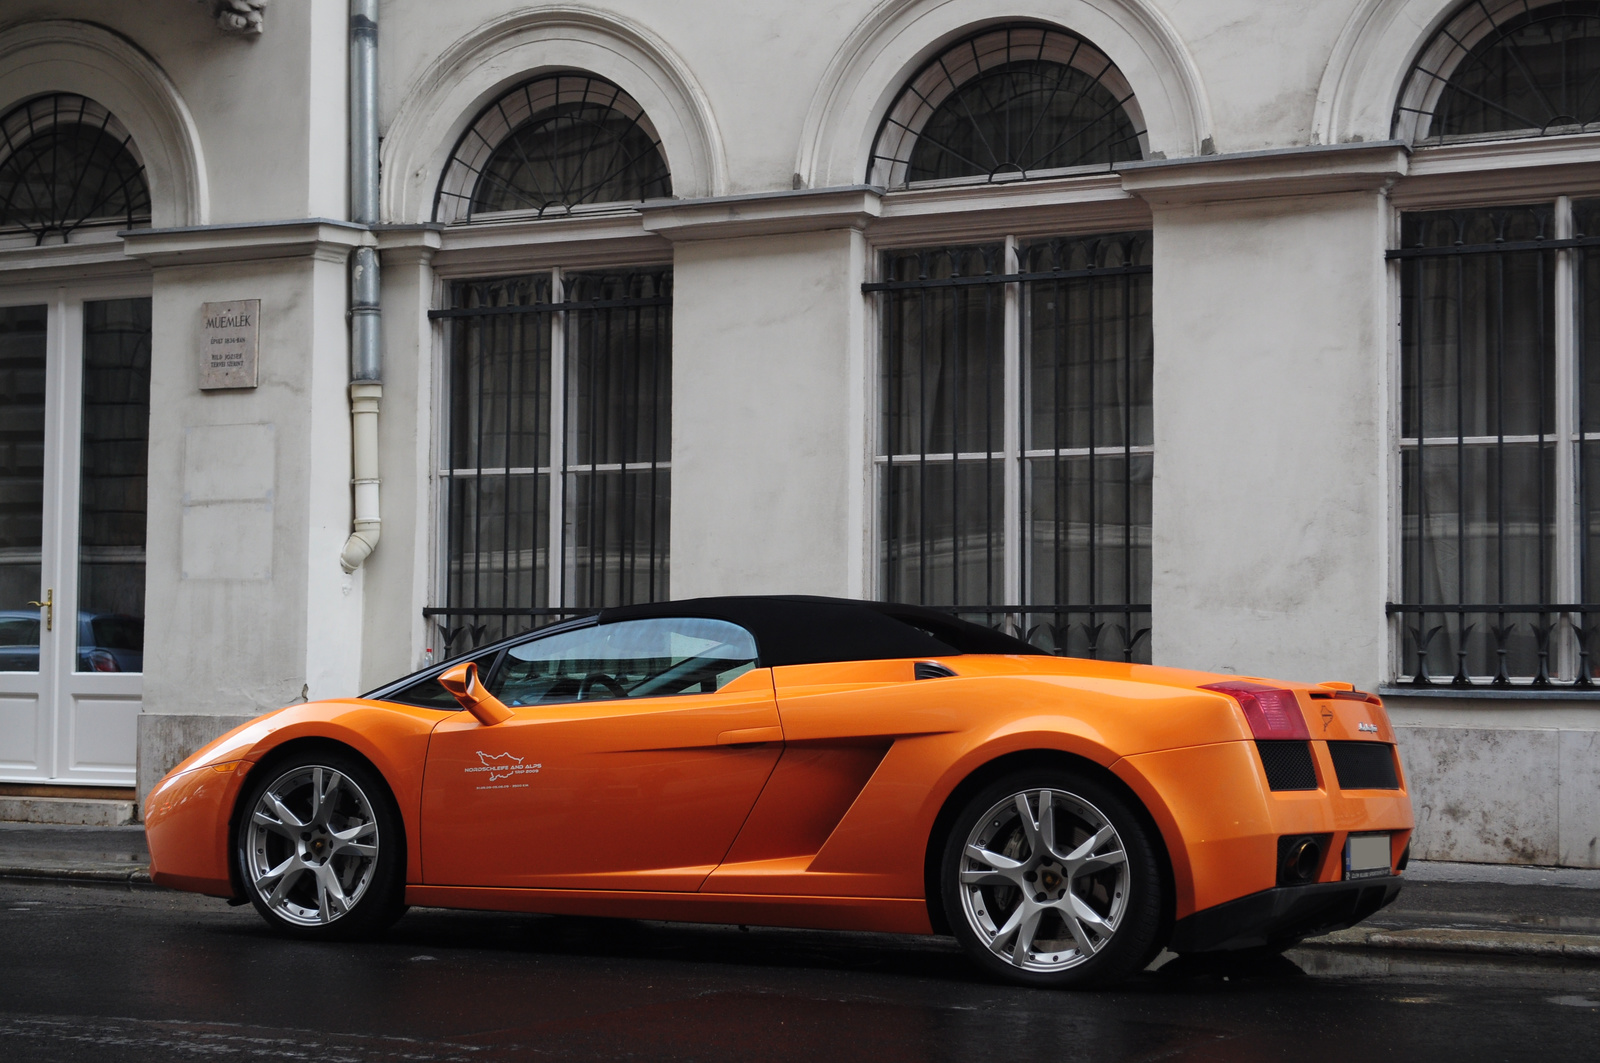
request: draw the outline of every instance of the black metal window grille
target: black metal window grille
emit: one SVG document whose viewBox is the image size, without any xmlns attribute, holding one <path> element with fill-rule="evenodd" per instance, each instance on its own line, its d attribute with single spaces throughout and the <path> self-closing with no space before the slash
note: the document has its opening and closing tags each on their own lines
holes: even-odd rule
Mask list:
<svg viewBox="0 0 1600 1063">
<path fill-rule="evenodd" d="M 1571 0 L 1541 3 L 1531 0 L 1474 0 L 1463 5 L 1421 50 L 1413 64 L 1396 105 L 1392 135 L 1414 143 L 1433 143 L 1520 133 L 1527 135 L 1577 132 L 1600 121 L 1600 2 Z"/>
<path fill-rule="evenodd" d="M 65 243 L 73 232 L 88 227 L 132 227 L 150 222 L 150 200 L 143 169 L 130 133 L 108 110 L 93 101 L 78 95 L 54 94 L 33 99 L 0 116 L 0 238 L 8 233 L 27 234 L 36 246 L 55 236 Z"/>
<path fill-rule="evenodd" d="M 1046 27 L 1021 25 L 992 28 L 956 42 L 915 73 L 883 118 L 867 168 L 867 182 L 891 188 L 932 180 L 985 178 L 991 181 L 1040 177 L 1088 166 L 1104 168 L 1143 157 L 1143 120 L 1130 85 L 1115 64 L 1091 43 L 1072 34 Z"/>
<path fill-rule="evenodd" d="M 450 308 L 429 313 L 448 322 L 448 419 L 439 474 L 444 525 L 443 604 L 423 611 L 438 624 L 437 650 L 449 655 L 556 618 L 666 597 L 669 569 L 672 270 L 651 268 L 599 272 L 561 271 L 454 283 Z"/>
<path fill-rule="evenodd" d="M 1600 441 L 1600 351 L 1591 350 L 1600 318 L 1600 243 L 1596 201 L 1573 203 L 1564 196 L 1552 204 L 1403 214 L 1401 248 L 1390 252 L 1401 281 L 1401 596 L 1387 608 L 1396 621 L 1402 680 L 1418 686 L 1593 686 L 1594 617 L 1600 613 L 1600 574 L 1591 560 L 1600 537 L 1594 444 Z"/>
<path fill-rule="evenodd" d="M 1149 662 L 1150 489 L 1153 454 L 1150 236 L 1134 233 L 885 252 L 881 280 L 863 286 L 877 297 L 881 335 L 880 426 L 877 452 L 879 591 L 884 599 L 937 606 L 1017 632 L 1036 644 L 1061 654 Z"/>
<path fill-rule="evenodd" d="M 657 132 L 640 105 L 619 86 L 589 74 L 571 73 L 537 77 L 507 92 L 481 111 L 458 141 L 442 174 L 433 219 L 445 223 L 464 222 L 486 213 L 529 212 L 539 216 L 570 213 L 588 205 L 634 202 L 671 195 L 670 174 Z"/>
</svg>

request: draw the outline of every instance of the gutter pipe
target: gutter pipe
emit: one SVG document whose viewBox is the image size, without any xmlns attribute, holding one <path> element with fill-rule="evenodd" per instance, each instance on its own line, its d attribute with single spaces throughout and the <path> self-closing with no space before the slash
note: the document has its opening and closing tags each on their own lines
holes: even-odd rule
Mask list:
<svg viewBox="0 0 1600 1063">
<path fill-rule="evenodd" d="M 376 248 L 363 246 L 351 252 L 350 280 L 352 467 L 354 506 L 352 529 L 339 559 L 345 573 L 354 573 L 377 546 L 381 531 L 378 465 L 378 418 L 382 392 L 382 363 L 379 259 Z M 377 93 L 377 0 L 349 0 L 349 147 L 350 209 L 353 222 L 367 227 L 377 224 L 379 183 Z"/>
</svg>

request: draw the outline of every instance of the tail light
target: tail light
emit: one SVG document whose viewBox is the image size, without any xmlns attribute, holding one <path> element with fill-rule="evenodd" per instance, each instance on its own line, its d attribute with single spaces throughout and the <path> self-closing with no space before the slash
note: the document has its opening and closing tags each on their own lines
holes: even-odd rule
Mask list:
<svg viewBox="0 0 1600 1063">
<path fill-rule="evenodd" d="M 105 649 L 90 649 L 87 654 L 90 670 L 97 672 L 117 672 L 121 670 L 114 656 Z"/>
<path fill-rule="evenodd" d="M 1297 700 L 1292 691 L 1247 681 L 1232 681 L 1207 685 L 1201 688 L 1226 694 L 1235 699 L 1244 713 L 1255 738 L 1259 740 L 1288 739 L 1309 739 L 1310 734 Z"/>
</svg>

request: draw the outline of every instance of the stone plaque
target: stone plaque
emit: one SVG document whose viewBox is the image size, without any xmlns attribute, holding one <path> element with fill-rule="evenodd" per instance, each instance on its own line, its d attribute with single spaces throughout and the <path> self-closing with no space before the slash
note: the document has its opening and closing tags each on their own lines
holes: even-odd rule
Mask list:
<svg viewBox="0 0 1600 1063">
<path fill-rule="evenodd" d="M 201 389 L 253 388 L 257 386 L 257 365 L 260 299 L 205 303 L 202 307 L 201 348 Z"/>
</svg>

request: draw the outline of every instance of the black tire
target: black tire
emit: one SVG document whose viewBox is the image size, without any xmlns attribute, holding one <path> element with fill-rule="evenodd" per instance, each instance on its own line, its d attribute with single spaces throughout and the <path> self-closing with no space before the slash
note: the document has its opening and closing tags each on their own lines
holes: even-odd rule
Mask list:
<svg viewBox="0 0 1600 1063">
<path fill-rule="evenodd" d="M 404 913 L 406 842 L 401 816 L 386 782 L 365 760 L 345 750 L 311 749 L 255 768 L 243 794 L 234 837 L 234 861 L 244 893 L 261 916 L 277 933 L 308 940 L 344 940 L 380 934 Z M 313 792 L 321 786 L 325 796 L 318 802 Z"/>
<path fill-rule="evenodd" d="M 939 865 L 940 900 L 949 926 L 971 959 L 991 975 L 1017 984 L 1058 988 L 1108 987 L 1139 973 L 1156 954 L 1165 901 L 1158 857 L 1150 828 L 1123 796 L 1084 774 L 1065 769 L 1041 767 L 1016 771 L 983 788 L 967 802 L 949 830 Z M 1039 804 L 1048 792 L 1055 848 L 1034 850 L 1015 799 L 1024 795 L 1033 831 L 1041 831 Z M 1031 916 L 1034 932 L 1019 953 L 1016 947 Z M 981 860 L 970 854 L 969 841 L 991 856 Z M 1084 852 L 1082 847 L 1092 836 L 1106 839 Z M 1018 919 L 1013 931 L 1003 934 L 1012 918 Z M 1083 852 L 1076 861 L 1063 858 Z"/>
</svg>

